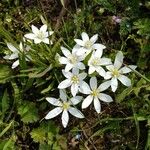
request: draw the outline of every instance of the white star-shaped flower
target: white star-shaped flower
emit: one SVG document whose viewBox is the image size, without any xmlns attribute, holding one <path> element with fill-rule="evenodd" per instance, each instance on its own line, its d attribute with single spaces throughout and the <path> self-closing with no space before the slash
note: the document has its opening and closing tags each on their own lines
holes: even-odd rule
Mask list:
<svg viewBox="0 0 150 150">
<path fill-rule="evenodd" d="M 37 44 L 43 42 L 47 44 L 50 44 L 50 42 L 48 38 L 48 37 L 54 33 L 53 31 L 47 31 L 47 25 L 45 24 L 46 25 L 42 25 L 40 29 L 39 29 L 33 25 L 31 26 L 32 30 L 33 33 L 29 33 L 24 35 L 25 37 L 29 39 L 34 40 L 34 43 Z"/>
<path fill-rule="evenodd" d="M 80 112 L 77 108 L 73 107 L 78 104 L 81 100 L 82 98 L 81 96 L 77 96 L 69 99 L 70 100 L 67 100 L 67 96 L 65 91 L 60 90 L 60 98 L 61 100 L 55 98 L 49 97 L 46 98 L 47 101 L 51 104 L 57 107 L 55 108 L 48 113 L 45 117 L 45 119 L 51 119 L 55 117 L 61 113 L 62 113 L 62 123 L 64 127 L 65 129 L 69 121 L 69 116 L 68 112 L 72 115 L 78 118 L 84 118 L 84 116 L 81 111 Z"/>
<path fill-rule="evenodd" d="M 82 48 L 78 49 L 77 54 L 80 55 L 84 55 L 85 53 L 86 57 L 92 50 L 96 50 L 103 51 L 103 49 L 107 48 L 103 45 L 98 43 L 94 43 L 96 42 L 98 38 L 98 34 L 96 34 L 90 38 L 89 37 L 87 33 L 83 32 L 82 33 L 81 35 L 82 39 L 83 40 L 79 39 L 74 39 L 74 40 L 77 44 L 78 45 Z"/>
<path fill-rule="evenodd" d="M 83 81 L 83 79 L 85 79 L 87 75 L 87 74 L 83 72 L 81 73 L 79 73 L 79 69 L 75 68 L 73 68 L 72 72 L 65 72 L 65 70 L 62 70 L 63 75 L 67 78 L 68 79 L 66 79 L 59 84 L 58 87 L 60 89 L 64 89 L 71 86 L 71 93 L 73 96 L 77 96 L 76 95 L 82 85 L 83 84 L 87 82 Z"/>
<path fill-rule="evenodd" d="M 110 82 L 111 80 L 110 84 L 113 92 L 115 92 L 117 90 L 118 84 L 118 80 L 124 85 L 128 87 L 131 86 L 131 80 L 123 74 L 125 74 L 128 73 L 132 71 L 131 69 L 134 69 L 132 70 L 136 69 L 136 66 L 132 65 L 129 65 L 129 67 L 124 66 L 124 67 L 121 68 L 121 67 L 123 63 L 123 53 L 120 51 L 119 51 L 116 56 L 115 60 L 114 65 L 109 65 L 105 67 L 110 71 L 106 72 L 106 74 L 104 78 L 107 79 L 111 79 Z"/>
<path fill-rule="evenodd" d="M 17 59 L 12 65 L 12 69 L 16 68 L 19 64 L 19 59 L 16 58 L 19 58 L 19 53 L 20 55 L 22 51 L 23 54 L 23 52 L 27 53 L 25 52 L 29 51 L 30 48 L 27 46 L 28 47 L 23 47 L 23 45 L 20 41 L 19 49 L 18 49 L 11 44 L 12 43 L 7 43 L 7 46 L 12 53 L 11 55 L 7 55 L 3 58 L 5 59 L 12 60 Z M 26 59 L 26 61 L 29 61 L 29 57 L 30 58 L 27 54 Z"/>
<path fill-rule="evenodd" d="M 88 73 L 91 74 L 96 71 L 97 72 L 98 72 L 100 76 L 104 77 L 106 72 L 105 71 L 101 66 L 104 66 L 112 64 L 111 61 L 111 59 L 107 58 L 101 58 L 102 54 L 102 51 L 96 50 L 97 51 L 93 51 L 92 55 L 88 62 L 88 64 L 89 68 Z"/>
<path fill-rule="evenodd" d="M 103 83 L 97 87 L 97 79 L 96 77 L 92 77 L 90 80 L 90 86 L 86 83 L 82 84 L 82 87 L 80 88 L 80 92 L 84 94 L 85 94 L 89 95 L 83 100 L 82 105 L 82 109 L 87 108 L 92 102 L 93 100 L 94 102 L 94 107 L 97 113 L 100 113 L 101 111 L 101 107 L 100 100 L 104 102 L 111 102 L 113 101 L 111 97 L 109 95 L 102 93 L 102 92 L 106 90 L 110 85 L 109 81 Z"/>
<path fill-rule="evenodd" d="M 61 47 L 62 53 L 63 53 L 65 57 L 60 57 L 59 60 L 60 64 L 66 64 L 65 71 L 67 72 L 73 68 L 77 68 L 81 70 L 85 69 L 85 65 L 80 61 L 84 60 L 84 56 L 79 56 L 76 54 L 77 50 L 77 47 L 79 46 L 75 46 L 72 50 L 72 54 L 67 48 L 63 47 Z"/>
</svg>

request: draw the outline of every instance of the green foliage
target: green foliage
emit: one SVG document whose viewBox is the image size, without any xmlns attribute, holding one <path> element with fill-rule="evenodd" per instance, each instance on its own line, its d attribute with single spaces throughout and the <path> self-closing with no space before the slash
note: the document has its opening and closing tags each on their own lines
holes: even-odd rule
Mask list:
<svg viewBox="0 0 150 150">
<path fill-rule="evenodd" d="M 21 117 L 21 120 L 25 123 L 32 123 L 38 121 L 39 119 L 38 113 L 38 109 L 37 109 L 35 104 L 31 102 L 24 102 L 23 104 L 18 107 L 18 113 Z"/>
</svg>

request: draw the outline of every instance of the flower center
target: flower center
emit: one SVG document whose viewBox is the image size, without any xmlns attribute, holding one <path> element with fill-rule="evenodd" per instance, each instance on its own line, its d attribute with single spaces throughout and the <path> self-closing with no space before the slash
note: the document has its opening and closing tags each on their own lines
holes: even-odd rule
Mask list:
<svg viewBox="0 0 150 150">
<path fill-rule="evenodd" d="M 70 63 L 75 64 L 76 64 L 78 59 L 77 60 L 77 56 L 75 56 L 71 55 L 69 58 Z"/>
<path fill-rule="evenodd" d="M 40 39 L 44 39 L 45 36 L 44 35 L 42 31 L 39 31 L 38 35 L 36 36 Z"/>
<path fill-rule="evenodd" d="M 87 43 L 86 41 L 84 47 L 88 49 L 90 49 L 92 46 L 92 42 L 91 41 L 87 41 Z"/>
<path fill-rule="evenodd" d="M 99 59 L 98 58 L 94 58 L 91 63 L 91 64 L 95 66 L 99 64 Z"/>
<path fill-rule="evenodd" d="M 118 77 L 120 74 L 118 70 L 117 69 L 113 69 L 115 70 L 112 70 L 112 75 L 116 77 Z"/>
<path fill-rule="evenodd" d="M 76 84 L 80 81 L 79 80 L 78 76 L 74 75 L 71 79 L 74 84 Z"/>
<path fill-rule="evenodd" d="M 62 107 L 64 108 L 62 109 L 68 109 L 70 107 L 70 103 L 66 102 L 64 102 Z"/>
<path fill-rule="evenodd" d="M 99 92 L 97 89 L 93 89 L 95 90 L 92 90 L 91 95 L 95 97 L 98 96 Z"/>
</svg>

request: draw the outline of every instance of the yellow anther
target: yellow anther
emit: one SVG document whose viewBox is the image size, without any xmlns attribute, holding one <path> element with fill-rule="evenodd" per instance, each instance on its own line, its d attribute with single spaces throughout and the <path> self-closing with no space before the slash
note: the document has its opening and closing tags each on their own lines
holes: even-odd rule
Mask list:
<svg viewBox="0 0 150 150">
<path fill-rule="evenodd" d="M 99 93 L 97 89 L 94 89 L 91 93 L 91 95 L 95 97 L 98 96 Z"/>
<path fill-rule="evenodd" d="M 84 46 L 84 47 L 88 49 L 91 48 L 92 44 L 92 42 L 91 41 L 87 41 Z"/>
<path fill-rule="evenodd" d="M 74 75 L 71 80 L 72 80 L 73 83 L 78 83 L 79 81 L 79 80 L 78 76 Z"/>
<path fill-rule="evenodd" d="M 70 107 L 70 103 L 66 102 L 64 102 L 62 107 L 64 108 L 62 109 L 68 109 Z"/>
</svg>

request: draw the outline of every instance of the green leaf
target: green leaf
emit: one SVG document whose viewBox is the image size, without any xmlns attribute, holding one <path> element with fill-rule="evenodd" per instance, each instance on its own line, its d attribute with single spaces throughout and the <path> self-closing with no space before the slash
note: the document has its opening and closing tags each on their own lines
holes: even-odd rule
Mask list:
<svg viewBox="0 0 150 150">
<path fill-rule="evenodd" d="M 18 114 L 21 116 L 21 120 L 25 123 L 30 123 L 35 122 L 39 120 L 38 111 L 38 110 L 35 105 L 34 103 L 30 102 L 25 102 L 25 103 L 20 106 L 19 106 L 18 110 Z"/>
</svg>

